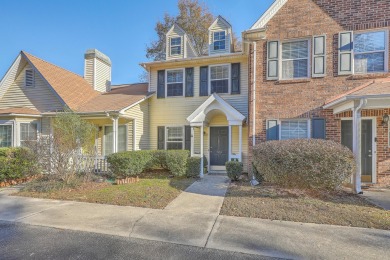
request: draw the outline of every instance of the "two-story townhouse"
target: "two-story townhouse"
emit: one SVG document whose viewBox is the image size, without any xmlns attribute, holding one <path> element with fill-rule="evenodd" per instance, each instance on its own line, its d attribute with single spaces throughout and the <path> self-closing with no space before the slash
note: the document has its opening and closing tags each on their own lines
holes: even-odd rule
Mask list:
<svg viewBox="0 0 390 260">
<path fill-rule="evenodd" d="M 109 58 L 98 50 L 93 49 L 87 51 L 84 56 L 85 72 L 84 77 L 69 71 L 22 51 L 17 57 L 3 78 L 0 82 L 0 147 L 23 146 L 26 141 L 34 141 L 43 136 L 49 136 L 53 130 L 53 119 L 59 111 L 63 111 L 65 107 L 69 108 L 97 126 L 98 132 L 96 138 L 96 153 L 103 156 L 119 151 L 145 149 L 149 148 L 149 137 L 148 120 L 149 113 L 147 100 L 153 93 L 148 92 L 148 84 L 132 84 L 116 86 L 111 86 L 111 62 Z"/>
<path fill-rule="evenodd" d="M 250 147 L 267 140 L 283 140 L 293 138 L 322 138 L 340 142 L 353 150 L 358 162 L 357 176 L 355 183 L 356 192 L 360 192 L 360 181 L 367 183 L 388 183 L 390 179 L 389 109 L 390 105 L 389 53 L 390 4 L 385 0 L 369 0 L 365 1 L 349 0 L 276 0 L 251 28 L 243 33 L 244 40 L 249 42 L 250 62 L 250 73 L 251 91 L 249 97 L 250 114 L 248 122 L 250 126 L 249 141 Z"/>
<path fill-rule="evenodd" d="M 144 63 L 140 64 L 150 73 L 149 92 L 157 92 L 149 101 L 149 125 L 150 133 L 149 137 L 151 149 L 187 149 L 191 151 L 191 155 L 201 157 L 203 166 L 207 166 L 210 172 L 225 171 L 225 163 L 230 160 L 240 160 L 247 164 L 248 138 L 248 129 L 246 120 L 248 116 L 248 56 L 242 52 L 235 52 L 233 48 L 232 35 L 232 27 L 225 19 L 220 16 L 209 26 L 209 34 L 208 55 L 201 55 L 194 50 L 191 40 L 183 29 L 176 24 L 166 33 L 166 60 Z M 203 162 L 203 157 L 207 158 L 207 164 Z"/>
</svg>

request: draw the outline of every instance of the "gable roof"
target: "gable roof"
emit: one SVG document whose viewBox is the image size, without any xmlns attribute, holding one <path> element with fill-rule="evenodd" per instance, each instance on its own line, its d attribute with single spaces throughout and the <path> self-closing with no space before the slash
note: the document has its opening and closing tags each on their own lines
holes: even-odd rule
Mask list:
<svg viewBox="0 0 390 260">
<path fill-rule="evenodd" d="M 47 82 L 51 86 L 55 92 L 59 97 L 70 109 L 75 110 L 83 104 L 99 95 L 99 92 L 95 91 L 83 77 L 67 70 L 45 61 L 23 51 L 22 50 L 21 54 L 30 64 Z"/>
<path fill-rule="evenodd" d="M 14 108 L 10 108 L 0 109 L 0 115 L 40 115 L 40 112 L 37 110 L 29 108 L 23 107 L 12 107 Z"/>
<path fill-rule="evenodd" d="M 265 27 L 266 25 L 272 18 L 284 5 L 289 0 L 275 0 L 275 1 L 260 18 L 254 23 L 250 29 L 250 30 L 261 29 Z"/>
<path fill-rule="evenodd" d="M 171 28 L 170 28 L 166 34 L 167 35 L 168 35 L 173 31 L 176 26 L 177 30 L 178 28 L 179 30 L 183 35 L 187 33 L 176 23 L 174 23 Z"/>
<path fill-rule="evenodd" d="M 107 112 L 118 111 L 126 110 L 144 100 L 150 97 L 154 92 L 148 92 L 148 83 L 140 83 L 136 84 L 132 84 L 122 85 L 119 87 L 114 86 L 110 92 L 104 93 L 93 98 L 88 101 L 81 106 L 76 111 L 82 113 L 95 112 Z"/>
<path fill-rule="evenodd" d="M 208 29 L 210 30 L 212 28 L 219 22 L 217 21 L 221 21 L 224 25 L 225 23 L 226 27 L 230 27 L 230 28 L 232 27 L 230 23 L 224 18 L 222 16 L 218 15 L 218 16 L 210 26 Z"/>
</svg>

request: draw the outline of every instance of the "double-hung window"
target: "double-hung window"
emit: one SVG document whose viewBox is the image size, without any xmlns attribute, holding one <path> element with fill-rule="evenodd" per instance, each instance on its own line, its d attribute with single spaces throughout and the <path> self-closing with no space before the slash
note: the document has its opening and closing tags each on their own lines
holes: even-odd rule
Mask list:
<svg viewBox="0 0 390 260">
<path fill-rule="evenodd" d="M 173 56 L 177 55 L 181 55 L 181 37 L 170 38 L 170 55 Z"/>
<path fill-rule="evenodd" d="M 226 35 L 225 31 L 218 31 L 213 33 L 213 48 L 215 51 L 218 50 L 225 50 L 226 44 Z"/>
<path fill-rule="evenodd" d="M 280 137 L 281 140 L 294 139 L 309 138 L 309 121 L 307 120 L 281 120 Z"/>
<path fill-rule="evenodd" d="M 387 40 L 385 31 L 374 31 L 376 32 L 354 33 L 354 72 L 358 74 L 366 73 L 383 72 L 385 71 L 386 51 L 386 40 Z"/>
<path fill-rule="evenodd" d="M 183 146 L 184 140 L 184 128 L 182 127 L 166 127 L 166 149 L 169 150 L 179 150 L 183 149 L 184 145 Z"/>
<path fill-rule="evenodd" d="M 20 126 L 20 144 L 21 146 L 25 146 L 29 144 L 31 142 L 35 142 L 37 141 L 38 133 L 38 127 L 37 123 L 21 123 Z"/>
<path fill-rule="evenodd" d="M 104 155 L 108 155 L 113 153 L 113 126 L 105 126 L 104 131 Z M 119 125 L 118 128 L 118 152 L 125 151 L 127 150 L 127 126 L 125 125 Z"/>
<path fill-rule="evenodd" d="M 211 93 L 229 93 L 229 89 L 230 67 L 229 65 L 219 65 L 215 66 L 210 66 L 210 81 Z"/>
<path fill-rule="evenodd" d="M 288 79 L 305 78 L 309 77 L 309 40 L 301 40 L 299 41 L 286 42 L 282 43 L 282 79 Z"/>
<path fill-rule="evenodd" d="M 11 147 L 12 145 L 12 136 L 13 138 L 12 131 L 12 125 L 4 124 L 5 125 L 0 125 L 0 147 Z"/>
<path fill-rule="evenodd" d="M 168 70 L 167 73 L 167 95 L 168 97 L 177 96 L 183 96 L 184 90 L 183 92 L 184 86 L 183 81 L 184 75 L 184 71 L 183 69 L 180 69 L 176 70 Z"/>
</svg>

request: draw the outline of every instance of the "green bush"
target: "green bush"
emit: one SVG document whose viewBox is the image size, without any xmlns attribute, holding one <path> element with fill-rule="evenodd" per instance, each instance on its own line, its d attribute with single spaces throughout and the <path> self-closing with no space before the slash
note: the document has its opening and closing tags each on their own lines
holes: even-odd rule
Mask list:
<svg viewBox="0 0 390 260">
<path fill-rule="evenodd" d="M 107 158 L 107 160 L 110 165 L 110 169 L 115 177 L 121 177 L 134 176 L 139 174 L 143 172 L 152 159 L 152 153 L 149 151 L 127 151 L 125 152 L 121 152 L 109 155 Z"/>
<path fill-rule="evenodd" d="M 166 153 L 166 163 L 169 170 L 173 175 L 178 176 L 183 176 L 186 174 L 187 162 L 188 159 L 190 154 L 189 151 L 185 150 L 167 150 Z"/>
<path fill-rule="evenodd" d="M 243 170 L 243 166 L 242 162 L 236 161 L 229 161 L 225 163 L 227 174 L 229 178 L 233 181 L 239 180 L 238 179 L 241 174 L 242 174 Z"/>
<path fill-rule="evenodd" d="M 314 139 L 294 139 L 296 140 L 273 141 L 265 142 L 256 146 L 253 151 L 253 162 L 257 170 L 266 181 L 285 187 L 320 189 L 336 190 L 344 181 L 352 175 L 356 167 L 356 163 L 352 152 L 347 148 L 336 142 Z"/>
<path fill-rule="evenodd" d="M 34 155 L 31 151 L 25 148 L 0 148 L 0 181 L 7 181 L 17 179 L 24 178 L 30 175 L 37 174 L 38 170 L 37 161 Z"/>
<path fill-rule="evenodd" d="M 146 168 L 149 169 L 157 168 L 169 170 L 166 162 L 166 150 L 150 150 L 151 156 L 152 157 L 150 161 L 147 165 Z"/>
<path fill-rule="evenodd" d="M 200 169 L 201 159 L 200 157 L 189 157 L 187 161 L 187 169 L 186 173 L 187 177 L 199 177 L 200 173 Z"/>
</svg>

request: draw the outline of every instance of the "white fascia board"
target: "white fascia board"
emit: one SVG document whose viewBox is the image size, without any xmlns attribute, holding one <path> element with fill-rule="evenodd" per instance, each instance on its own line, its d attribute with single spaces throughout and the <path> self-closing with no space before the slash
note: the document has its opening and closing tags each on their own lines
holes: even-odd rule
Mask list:
<svg viewBox="0 0 390 260">
<path fill-rule="evenodd" d="M 17 75 L 16 75 L 18 67 L 21 61 L 22 57 L 21 52 L 16 58 L 12 64 L 9 68 L 4 76 L 0 82 L 0 100 L 7 91 L 9 87 L 13 84 L 16 79 Z M 15 79 L 14 79 L 11 81 L 8 80 L 8 78 L 12 75 L 13 71 L 15 74 Z M 5 82 L 10 82 L 6 87 Z"/>
<path fill-rule="evenodd" d="M 284 5 L 288 0 L 276 0 L 261 17 L 254 23 L 250 29 L 250 30 L 255 29 L 264 28 L 266 25 L 272 18 Z"/>
</svg>

